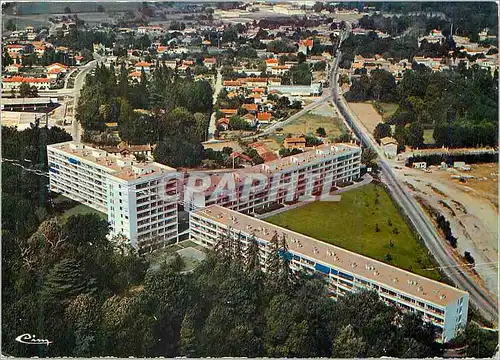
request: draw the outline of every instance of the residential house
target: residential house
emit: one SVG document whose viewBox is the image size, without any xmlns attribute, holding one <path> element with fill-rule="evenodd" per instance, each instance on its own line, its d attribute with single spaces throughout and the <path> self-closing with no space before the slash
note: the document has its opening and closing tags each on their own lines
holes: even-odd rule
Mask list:
<svg viewBox="0 0 500 360">
<path fill-rule="evenodd" d="M 219 109 L 220 112 L 226 116 L 230 116 L 237 115 L 238 110 L 236 109 Z"/>
<path fill-rule="evenodd" d="M 216 58 L 205 58 L 203 61 L 204 66 L 208 68 L 214 68 L 216 64 Z"/>
<path fill-rule="evenodd" d="M 9 73 L 18 73 L 20 68 L 21 68 L 21 64 L 13 64 L 6 67 L 6 72 Z"/>
<path fill-rule="evenodd" d="M 380 143 L 382 147 L 384 153 L 387 158 L 393 158 L 397 156 L 397 154 L 398 142 L 393 138 L 389 137 L 385 137 L 380 139 Z"/>
<path fill-rule="evenodd" d="M 247 79 L 244 79 L 245 85 L 247 88 L 264 87 L 264 89 L 267 85 L 267 79 L 265 78 L 246 78 Z"/>
<path fill-rule="evenodd" d="M 281 86 L 282 80 L 281 82 L 281 78 L 276 78 L 278 77 L 273 78 L 269 77 L 271 78 L 268 78 L 268 85 L 271 86 Z"/>
<path fill-rule="evenodd" d="M 217 120 L 217 127 L 219 130 L 220 131 L 226 131 L 229 129 L 229 125 L 230 119 L 226 117 L 225 117 Z"/>
<path fill-rule="evenodd" d="M 257 124 L 256 116 L 254 114 L 248 113 L 244 115 L 243 114 L 242 119 L 244 119 L 250 126 L 255 127 Z"/>
<path fill-rule="evenodd" d="M 257 115 L 257 119 L 259 124 L 269 124 L 271 120 L 272 114 L 268 112 L 259 112 Z"/>
<path fill-rule="evenodd" d="M 138 82 L 140 82 L 141 76 L 141 72 L 139 71 L 135 71 L 131 73 L 130 72 L 129 77 L 133 80 L 134 80 Z"/>
<path fill-rule="evenodd" d="M 254 148 L 262 159 L 267 163 L 267 162 L 274 161 L 279 159 L 279 157 L 276 153 L 269 149 L 267 145 L 263 142 L 256 142 L 248 145 L 250 147 Z"/>
<path fill-rule="evenodd" d="M 300 52 L 306 55 L 312 50 L 314 43 L 313 39 L 307 39 L 305 40 L 300 40 L 299 42 L 299 46 L 298 51 L 300 54 Z"/>
<path fill-rule="evenodd" d="M 276 65 L 278 66 L 273 66 L 271 69 L 271 74 L 274 75 L 282 76 L 290 71 L 291 66 L 289 65 Z"/>
<path fill-rule="evenodd" d="M 83 58 L 83 56 L 77 55 L 75 56 L 74 57 L 75 61 L 75 65 L 81 65 L 81 62 Z"/>
<path fill-rule="evenodd" d="M 33 86 L 40 90 L 48 90 L 50 87 L 50 79 L 46 78 L 39 78 L 29 77 L 16 76 L 12 77 L 2 78 L 2 83 L 1 85 L 3 90 L 9 90 L 13 89 L 15 90 L 19 89 L 20 85 L 23 83 L 27 83 L 30 87 Z"/>
<path fill-rule="evenodd" d="M 275 66 L 279 65 L 278 59 L 275 58 L 265 59 L 266 65 L 266 71 L 269 72 L 270 72 L 273 66 Z"/>
<path fill-rule="evenodd" d="M 165 63 L 165 66 L 171 69 L 175 69 L 177 66 L 177 60 L 167 60 L 163 63 Z"/>
<path fill-rule="evenodd" d="M 304 149 L 306 146 L 306 142 L 305 138 L 301 138 L 294 137 L 290 138 L 285 138 L 284 141 L 284 147 L 287 149 L 296 148 L 300 149 Z"/>
<path fill-rule="evenodd" d="M 149 73 L 151 70 L 152 63 L 147 62 L 143 61 L 142 61 L 135 63 L 136 71 L 142 72 L 142 69 L 144 69 L 145 73 Z"/>
<path fill-rule="evenodd" d="M 258 111 L 258 105 L 256 104 L 243 104 L 242 107 L 243 108 L 247 110 L 250 113 L 255 115 Z"/>
</svg>

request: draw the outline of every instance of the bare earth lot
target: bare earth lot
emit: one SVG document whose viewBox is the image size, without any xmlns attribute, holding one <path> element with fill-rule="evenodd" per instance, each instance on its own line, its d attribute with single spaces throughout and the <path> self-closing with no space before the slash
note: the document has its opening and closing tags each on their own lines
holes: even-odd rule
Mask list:
<svg viewBox="0 0 500 360">
<path fill-rule="evenodd" d="M 498 164 L 478 164 L 472 166 L 472 171 L 466 172 L 460 172 L 440 170 L 435 167 L 430 167 L 432 173 L 426 173 L 420 170 L 408 169 L 396 170 L 413 194 L 423 199 L 430 206 L 445 216 L 450 223 L 453 235 L 457 238 L 457 254 L 463 256 L 465 251 L 470 252 L 475 261 L 475 269 L 487 288 L 498 297 Z M 458 174 L 475 176 L 477 179 L 467 179 L 465 183 L 451 177 Z"/>
<path fill-rule="evenodd" d="M 377 124 L 382 121 L 382 116 L 376 111 L 371 103 L 348 103 L 349 106 L 353 111 L 368 131 L 372 134 Z"/>
</svg>

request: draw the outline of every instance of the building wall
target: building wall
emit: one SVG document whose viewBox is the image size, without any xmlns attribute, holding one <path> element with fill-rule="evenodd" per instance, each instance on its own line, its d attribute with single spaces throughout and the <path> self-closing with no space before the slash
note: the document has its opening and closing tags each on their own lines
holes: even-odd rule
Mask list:
<svg viewBox="0 0 500 360">
<path fill-rule="evenodd" d="M 455 302 L 447 306 L 435 304 L 398 290 L 397 285 L 389 286 L 357 275 L 355 269 L 348 271 L 322 262 L 304 255 L 297 252 L 290 251 L 282 256 L 289 257 L 291 271 L 305 271 L 306 273 L 320 275 L 325 279 L 329 292 L 329 297 L 337 299 L 349 292 L 353 292 L 365 289 L 376 291 L 379 295 L 382 301 L 389 305 L 397 306 L 406 311 L 416 312 L 422 316 L 424 320 L 430 322 L 437 327 L 440 340 L 446 342 L 453 338 L 460 327 L 465 326 L 467 320 L 468 300 L 468 295 L 464 295 Z M 244 255 L 247 248 L 249 240 L 252 236 L 249 231 L 236 231 L 228 232 L 227 226 L 192 212 L 190 216 L 190 237 L 192 241 L 207 248 L 212 248 L 223 234 L 230 234 L 234 240 L 240 239 Z M 259 245 L 261 264 L 265 272 L 264 264 L 270 250 L 268 241 L 257 237 L 256 239 Z"/>
<path fill-rule="evenodd" d="M 107 205 L 106 178 L 108 171 L 104 168 L 85 160 L 70 155 L 63 151 L 48 147 L 49 178 L 50 190 L 64 195 L 65 196 L 102 212 L 107 213 Z"/>
<path fill-rule="evenodd" d="M 204 194 L 200 192 L 190 192 L 190 188 L 185 190 L 184 199 L 187 204 L 186 208 L 190 211 L 206 206 L 217 204 L 240 212 L 251 213 L 257 208 L 267 206 L 273 203 L 282 204 L 289 200 L 289 192 L 294 194 L 293 200 L 297 200 L 301 196 L 311 195 L 315 191 L 328 191 L 339 182 L 350 181 L 360 176 L 360 149 L 354 149 L 346 153 L 336 153 L 323 157 L 319 156 L 313 160 L 299 165 L 289 167 L 279 171 L 270 163 L 261 165 L 263 169 L 270 172 L 270 176 L 280 176 L 271 180 L 267 187 L 250 195 L 247 199 L 238 198 L 232 199 L 223 190 L 218 196 L 214 196 L 214 191 Z M 261 169 L 256 169 L 257 173 Z M 325 185 L 329 189 L 324 189 Z"/>
<path fill-rule="evenodd" d="M 149 174 L 134 180 L 125 180 L 112 174 L 114 170 L 94 163 L 78 156 L 71 156 L 68 152 L 47 146 L 49 168 L 50 190 L 62 194 L 67 197 L 107 214 L 112 236 L 123 236 L 129 239 L 130 243 L 142 253 L 159 249 L 169 243 L 177 240 L 177 186 L 175 178 L 167 180 L 165 173 Z"/>
</svg>

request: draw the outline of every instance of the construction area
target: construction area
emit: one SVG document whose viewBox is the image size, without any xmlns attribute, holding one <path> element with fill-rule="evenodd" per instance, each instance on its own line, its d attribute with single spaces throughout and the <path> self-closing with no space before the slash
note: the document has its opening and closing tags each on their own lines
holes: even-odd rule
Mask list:
<svg viewBox="0 0 500 360">
<path fill-rule="evenodd" d="M 395 166 L 395 171 L 414 196 L 429 214 L 442 214 L 449 222 L 452 234 L 457 240 L 457 245 L 454 251 L 456 255 L 464 264 L 468 264 L 472 271 L 479 277 L 479 281 L 493 294 L 498 297 L 498 163 L 486 163 L 469 165 L 462 162 L 455 162 L 455 166 L 449 166 L 444 164 L 437 166 L 427 166 L 422 163 L 414 163 L 412 168 L 401 166 Z M 465 252 L 469 253 L 473 260 L 473 264 L 465 259 Z"/>
</svg>

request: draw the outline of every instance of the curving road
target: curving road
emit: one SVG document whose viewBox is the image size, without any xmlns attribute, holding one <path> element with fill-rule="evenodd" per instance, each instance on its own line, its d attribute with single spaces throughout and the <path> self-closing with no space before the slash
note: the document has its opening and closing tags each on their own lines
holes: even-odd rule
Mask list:
<svg viewBox="0 0 500 360">
<path fill-rule="evenodd" d="M 437 232 L 432 222 L 408 191 L 406 191 L 398 180 L 392 168 L 386 161 L 384 156 L 373 138 L 358 121 L 356 116 L 351 112 L 344 98 L 338 94 L 337 86 L 338 82 L 332 80 L 333 100 L 339 109 L 352 129 L 360 139 L 363 145 L 371 148 L 379 154 L 379 165 L 382 170 L 382 177 L 395 201 L 398 203 L 417 230 L 427 247 L 433 255 L 445 274 L 460 288 L 468 292 L 470 296 L 470 300 L 486 318 L 496 324 L 498 323 L 498 305 L 496 301 L 490 297 L 487 291 L 478 285 L 470 275 L 464 271 L 451 252 L 446 246 Z M 335 80 L 337 76 L 337 66 L 333 71 Z M 342 55 L 339 50 L 336 57 L 340 59 Z"/>
</svg>

